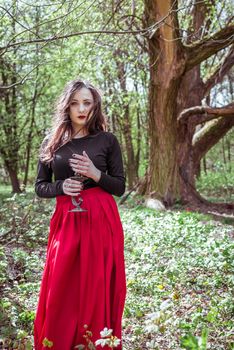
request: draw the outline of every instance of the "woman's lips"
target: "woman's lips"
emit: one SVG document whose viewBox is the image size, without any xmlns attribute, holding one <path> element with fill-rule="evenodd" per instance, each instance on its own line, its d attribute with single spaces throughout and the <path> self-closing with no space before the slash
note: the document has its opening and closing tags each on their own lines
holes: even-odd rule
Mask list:
<svg viewBox="0 0 234 350">
<path fill-rule="evenodd" d="M 83 116 L 78 116 L 78 118 L 83 119 L 87 117 L 85 116 L 81 115 Z"/>
</svg>

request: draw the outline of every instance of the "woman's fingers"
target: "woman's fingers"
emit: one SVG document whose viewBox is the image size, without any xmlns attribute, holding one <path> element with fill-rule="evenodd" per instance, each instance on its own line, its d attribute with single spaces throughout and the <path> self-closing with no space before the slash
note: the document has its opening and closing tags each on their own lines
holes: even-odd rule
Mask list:
<svg viewBox="0 0 234 350">
<path fill-rule="evenodd" d="M 72 154 L 72 158 L 73 157 L 72 159 L 74 159 L 78 160 L 77 159 L 81 160 L 85 160 L 87 158 L 85 156 L 78 154 Z"/>
<path fill-rule="evenodd" d="M 81 163 L 70 163 L 70 166 L 73 167 L 88 168 L 88 164 L 84 163 L 83 164 Z"/>
<path fill-rule="evenodd" d="M 83 183 L 79 181 L 68 178 L 63 183 L 63 192 L 68 195 L 78 195 L 83 189 Z"/>
<path fill-rule="evenodd" d="M 69 161 L 71 167 L 74 172 L 85 174 L 88 170 L 89 169 L 89 165 L 87 161 L 85 162 L 81 162 L 76 160 L 74 161 L 75 160 L 71 161 L 73 160 Z"/>
<path fill-rule="evenodd" d="M 65 180 L 66 184 L 66 187 L 76 189 L 81 189 L 83 187 L 83 183 L 81 181 L 70 178 L 69 178 Z"/>
<path fill-rule="evenodd" d="M 83 156 L 78 154 L 73 154 L 71 159 L 69 159 L 69 163 L 74 172 L 80 173 L 81 174 L 87 177 L 92 179 L 97 178 L 97 170 L 99 173 L 99 171 L 94 165 L 91 159 L 90 159 L 85 151 L 83 151 Z"/>
<path fill-rule="evenodd" d="M 70 159 L 69 162 L 70 166 L 88 166 L 89 164 L 89 162 L 87 160 L 83 161 L 78 160 L 80 161 Z"/>
<path fill-rule="evenodd" d="M 89 167 L 89 163 L 86 161 L 79 161 L 70 159 L 69 162 L 70 165 L 73 170 L 74 171 L 76 172 L 80 172 L 84 174 L 86 172 L 87 172 Z"/>
<path fill-rule="evenodd" d="M 71 167 L 74 172 L 79 173 L 85 174 L 87 172 L 88 168 L 86 167 L 77 166 L 73 166 Z"/>
<path fill-rule="evenodd" d="M 87 159 L 87 158 L 83 156 L 77 155 L 77 157 L 70 158 L 69 160 L 69 164 L 72 165 L 88 165 L 89 163 L 89 159 Z"/>
<path fill-rule="evenodd" d="M 74 164 L 83 164 L 87 163 L 88 165 L 88 160 L 86 159 L 78 159 L 80 160 L 71 158 L 69 159 L 69 163 Z"/>
<path fill-rule="evenodd" d="M 64 191 L 65 194 L 71 196 L 76 196 L 80 195 L 80 192 L 76 192 Z"/>
</svg>

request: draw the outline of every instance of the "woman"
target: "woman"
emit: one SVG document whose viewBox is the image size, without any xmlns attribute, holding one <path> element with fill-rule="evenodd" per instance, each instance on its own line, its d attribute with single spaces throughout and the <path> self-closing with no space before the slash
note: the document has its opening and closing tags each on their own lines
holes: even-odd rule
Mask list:
<svg viewBox="0 0 234 350">
<path fill-rule="evenodd" d="M 92 342 L 100 338 L 100 332 L 106 327 L 113 330 L 113 335 L 121 339 L 121 322 L 126 294 L 126 286 L 124 256 L 124 235 L 116 203 L 112 195 L 121 196 L 125 190 L 125 180 L 121 153 L 119 144 L 116 137 L 112 133 L 105 131 L 105 120 L 101 107 L 101 98 L 97 89 L 89 83 L 78 79 L 68 83 L 57 104 L 55 124 L 52 131 L 42 144 L 35 187 L 37 195 L 44 198 L 56 197 L 56 208 L 51 219 L 46 261 L 41 286 L 39 300 L 34 327 L 35 350 L 48 349 L 48 341 L 53 343 L 53 350 L 71 350 L 77 345 L 86 344 L 84 335 L 87 328 L 92 332 Z M 83 199 L 81 206 L 86 212 L 71 212 L 75 208 L 70 196 Z M 88 178 L 83 183 L 70 178 L 76 173 L 81 174 Z M 121 343 L 116 349 L 122 349 Z"/>
</svg>

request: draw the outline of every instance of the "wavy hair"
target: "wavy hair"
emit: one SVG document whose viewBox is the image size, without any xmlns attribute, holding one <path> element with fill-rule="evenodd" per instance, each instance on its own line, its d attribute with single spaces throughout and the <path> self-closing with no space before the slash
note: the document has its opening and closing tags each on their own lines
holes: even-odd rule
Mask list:
<svg viewBox="0 0 234 350">
<path fill-rule="evenodd" d="M 84 127 L 90 134 L 94 133 L 96 131 L 105 131 L 107 127 L 105 115 L 103 113 L 102 109 L 102 105 L 101 94 L 99 90 L 92 85 L 89 81 L 80 79 L 76 79 L 67 83 L 62 93 L 58 99 L 55 105 L 55 111 L 53 121 L 53 126 L 51 130 L 49 135 L 47 136 L 42 144 L 40 152 L 40 159 L 42 162 L 49 163 L 53 159 L 55 151 L 68 142 L 74 137 L 75 133 L 73 129 L 69 113 L 70 103 L 75 93 L 84 87 L 90 90 L 94 100 L 94 106 L 90 113 L 91 114 L 93 112 L 92 116 L 87 121 Z"/>
</svg>

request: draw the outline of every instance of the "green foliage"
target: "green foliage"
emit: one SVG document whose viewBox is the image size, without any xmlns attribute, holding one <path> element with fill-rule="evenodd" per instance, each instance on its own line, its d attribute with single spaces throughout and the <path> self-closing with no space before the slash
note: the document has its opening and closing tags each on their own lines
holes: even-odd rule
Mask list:
<svg viewBox="0 0 234 350">
<path fill-rule="evenodd" d="M 1 196 L 2 205 L 0 212 L 1 221 L 0 232 L 1 243 L 0 252 L 0 286 L 3 291 L 0 304 L 0 333 L 2 338 L 18 342 L 19 346 L 24 346 L 28 349 L 32 349 L 32 332 L 33 322 L 35 315 L 35 307 L 39 291 L 40 277 L 43 269 L 45 249 L 47 241 L 49 218 L 51 214 L 53 201 L 50 203 L 36 199 L 32 193 L 15 195 L 10 195 L 5 193 L 5 198 Z M 44 236 L 40 232 L 45 232 Z"/>
<path fill-rule="evenodd" d="M 208 330 L 203 328 L 202 332 L 202 334 L 200 338 L 196 337 L 190 333 L 182 337 L 181 342 L 181 346 L 183 349 L 192 350 L 206 350 L 207 348 L 207 347 Z"/>
<path fill-rule="evenodd" d="M 17 174 L 21 184 L 28 174 L 28 183 L 32 183 L 35 178 L 39 147 L 46 133 L 51 126 L 55 101 L 62 90 L 66 82 L 78 76 L 91 80 L 104 91 L 104 107 L 110 127 L 117 135 L 121 144 L 125 165 L 128 165 L 126 148 L 131 139 L 139 176 L 144 176 L 148 163 L 149 132 L 148 127 L 148 96 L 149 66 L 146 40 L 145 36 L 91 34 L 76 36 L 61 40 L 38 43 L 11 48 L 3 52 L 0 70 L 4 79 L 3 85 L 12 85 L 17 84 L 15 88 L 3 89 L 0 104 L 1 123 L 0 134 L 0 168 L 3 182 L 9 185 L 10 179 L 6 172 L 6 164 L 10 162 L 10 166 Z M 79 3 L 73 2 L 51 2 L 41 1 L 35 7 L 32 3 L 8 1 L 3 1 L 3 15 L 0 19 L 0 32 L 1 46 L 18 41 L 25 41 L 37 38 L 53 38 L 57 36 L 87 30 L 132 30 L 144 27 L 144 1 L 139 1 L 134 6 L 129 2 L 114 3 L 95 2 L 90 0 Z M 193 30 L 193 7 L 185 5 L 183 1 L 178 2 L 179 31 L 182 35 L 184 42 L 203 39 L 229 22 L 228 17 L 233 11 L 233 1 L 227 0 L 224 7 L 218 1 L 198 3 L 198 6 L 205 7 L 208 16 L 200 30 Z M 209 59 L 201 66 L 202 77 L 204 78 L 212 74 L 223 55 L 224 51 Z M 233 183 L 228 181 L 224 187 L 227 199 L 231 198 L 230 187 Z M 229 90 L 224 86 L 220 89 L 222 103 Z M 129 127 L 130 133 L 124 138 L 122 132 Z M 11 9 L 12 15 L 4 11 L 4 6 Z M 201 191 L 206 186 L 203 180 Z M 27 157 L 29 161 L 29 169 L 27 169 Z M 128 118 L 129 126 L 125 123 Z M 32 28 L 28 32 L 25 28 Z M 231 100 L 230 93 L 227 100 Z M 137 160 L 139 154 L 139 165 Z"/>
<path fill-rule="evenodd" d="M 124 313 L 125 319 L 124 325 L 128 331 L 126 335 L 130 343 L 144 345 L 144 334 L 149 339 L 146 343 L 149 349 L 179 349 L 178 339 L 188 339 L 188 342 L 196 338 L 200 341 L 198 335 L 202 329 L 209 329 L 209 333 L 213 334 L 210 346 L 214 348 L 225 349 L 222 336 L 223 333 L 230 334 L 233 324 L 231 317 L 233 311 L 232 300 L 234 263 L 230 260 L 234 252 L 234 246 L 229 234 L 233 228 L 212 221 L 209 216 L 188 212 L 172 212 L 162 213 L 140 208 L 121 212 L 124 224 L 127 267 L 127 277 L 128 295 Z M 202 333 L 202 341 L 205 341 L 205 333 Z"/>
<path fill-rule="evenodd" d="M 130 124 L 134 151 L 141 150 L 140 175 L 144 173 L 146 164 L 148 143 L 146 133 L 142 131 L 140 139 L 140 146 L 136 144 L 137 120 L 139 114 L 143 124 L 147 125 L 147 96 L 145 88 L 148 74 L 147 69 L 147 55 L 136 42 L 132 35 L 126 36 L 124 41 L 117 35 L 86 35 L 72 37 L 54 42 L 37 43 L 13 49 L 9 49 L 4 53 L 2 66 L 6 79 L 5 85 L 10 85 L 16 81 L 20 82 L 23 76 L 27 76 L 23 84 L 18 84 L 16 90 L 10 88 L 0 101 L 0 111 L 3 127 L 0 131 L 1 140 L 0 145 L 1 157 L 0 164 L 6 184 L 11 182 L 5 171 L 5 159 L 11 159 L 11 165 L 17 172 L 20 182 L 23 182 L 27 168 L 27 156 L 30 151 L 29 160 L 28 179 L 30 184 L 34 179 L 36 171 L 39 147 L 46 133 L 51 126 L 55 102 L 67 82 L 78 77 L 88 79 L 101 88 L 104 93 L 104 108 L 110 128 L 115 131 L 121 142 L 123 150 L 126 146 L 126 141 L 121 136 L 127 105 L 130 110 Z M 6 14 L 0 18 L 0 27 L 9 29 L 0 31 L 1 47 L 12 41 L 12 36 L 16 35 L 16 40 L 28 40 L 36 37 L 45 38 L 87 30 L 113 29 L 113 27 L 122 28 L 128 27 L 129 19 L 125 16 L 133 11 L 131 5 L 123 3 L 119 6 L 100 2 L 86 1 L 78 4 L 67 2 L 49 3 L 42 1 L 35 6 L 31 4 L 22 2 L 16 4 L 12 1 L 7 1 L 6 8 L 11 6 L 18 22 Z M 129 22 L 129 26 L 140 26 L 143 9 L 143 2 L 139 2 L 134 11 L 134 24 Z M 121 63 L 124 67 L 123 76 L 119 76 L 118 68 Z M 34 29 L 29 32 L 22 30 L 21 25 Z M 121 85 L 124 76 L 126 80 L 126 92 Z M 110 16 L 111 20 L 107 27 L 106 20 Z"/>
<path fill-rule="evenodd" d="M 193 343 L 198 345 L 197 350 L 205 349 L 205 334 L 203 330 L 207 329 L 210 335 L 207 339 L 207 347 L 223 350 L 228 348 L 231 337 L 233 324 L 232 317 L 234 311 L 232 298 L 234 265 L 233 261 L 234 245 L 231 237 L 232 227 L 211 220 L 210 216 L 186 211 L 178 211 L 156 212 L 141 206 L 135 207 L 119 207 L 125 234 L 125 255 L 127 278 L 127 298 L 125 306 L 123 322 L 123 338 L 125 349 L 167 349 L 176 350 L 183 346 L 192 349 Z M 3 199 L 0 211 L 2 225 L 0 229 L 1 240 L 0 255 L 0 278 L 2 293 L 0 313 L 1 336 L 9 341 L 27 342 L 31 347 L 32 339 L 33 323 L 45 257 L 49 223 L 53 210 L 54 200 L 39 200 L 29 193 Z"/>
<path fill-rule="evenodd" d="M 51 123 L 54 102 L 66 82 L 78 76 L 89 79 L 104 90 L 105 111 L 110 125 L 118 136 L 122 147 L 126 149 L 126 141 L 122 136 L 127 107 L 129 110 L 129 120 L 134 151 L 140 150 L 139 174 L 143 175 L 147 167 L 148 155 L 148 132 L 147 87 L 149 78 L 147 54 L 141 48 L 145 43 L 142 37 L 127 36 L 123 39 L 114 35 L 89 35 L 40 44 L 36 43 L 19 49 L 9 49 L 4 53 L 1 71 L 6 77 L 4 84 L 18 83 L 17 88 L 4 91 L 0 104 L 2 120 L 0 150 L 3 155 L 0 161 L 1 177 L 4 185 L 0 187 L 0 240 L 0 285 L 2 293 L 0 304 L 0 334 L 5 340 L 5 347 L 32 349 L 32 329 L 45 255 L 49 223 L 54 201 L 35 199 L 32 190 L 22 195 L 9 196 L 9 178 L 3 170 L 4 160 L 11 160 L 12 165 L 17 167 L 19 177 L 22 183 L 26 169 L 27 149 L 30 148 L 29 182 L 34 182 L 39 146 Z M 232 331 L 233 325 L 232 316 L 234 311 L 232 295 L 233 285 L 233 242 L 231 238 L 233 227 L 213 222 L 210 217 L 188 212 L 171 211 L 160 213 L 144 209 L 139 198 L 139 207 L 120 209 L 125 233 L 125 250 L 128 292 L 124 313 L 124 338 L 129 349 L 178 349 L 182 346 L 188 349 L 204 349 L 208 347 L 221 350 L 233 350 Z M 142 27 L 143 2 L 139 2 L 133 10 L 131 4 L 123 3 L 115 9 L 111 3 L 87 1 L 79 3 L 73 2 L 57 2 L 48 4 L 43 1 L 35 6 L 28 6 L 26 2 L 3 2 L 5 6 L 12 6 L 12 11 L 16 11 L 18 23 L 14 22 L 10 16 L 1 16 L 0 34 L 2 47 L 11 41 L 13 35 L 17 34 L 16 40 L 28 40 L 36 36 L 31 32 L 22 32 L 22 25 L 35 29 L 37 37 L 46 37 L 90 29 L 137 29 Z M 220 142 L 207 156 L 210 163 L 207 174 L 202 173 L 197 183 L 200 192 L 210 199 L 233 200 L 234 175 L 233 166 L 226 152 L 221 162 L 220 154 L 223 147 Z M 226 13 L 218 17 L 221 4 L 212 2 L 209 6 L 210 22 L 209 31 L 216 31 L 226 20 L 226 14 L 233 13 L 231 0 L 224 3 Z M 180 29 L 185 39 L 189 37 L 192 23 L 191 10 L 179 2 Z M 201 65 L 202 78 L 210 76 L 222 57 L 222 52 Z M 204 38 L 211 33 L 204 30 L 200 33 Z M 23 84 L 19 84 L 23 76 L 28 76 Z M 139 129 L 141 133 L 139 146 L 137 142 Z M 121 77 L 119 67 L 123 69 Z M 126 84 L 123 88 L 123 77 Z M 207 337 L 207 329 L 211 337 Z"/>
<path fill-rule="evenodd" d="M 3 285 L 6 280 L 7 268 L 7 261 L 4 251 L 3 247 L 1 247 L 0 250 L 0 286 Z"/>
<path fill-rule="evenodd" d="M 4 90 L 0 104 L 3 128 L 0 129 L 0 148 L 1 154 L 0 167 L 3 183 L 9 184 L 10 180 L 6 172 L 6 160 L 10 160 L 10 165 L 16 172 L 21 184 L 24 180 L 27 172 L 29 184 L 34 181 L 38 156 L 38 150 L 43 138 L 51 125 L 55 101 L 62 90 L 66 82 L 78 76 L 89 79 L 103 90 L 104 107 L 110 127 L 118 136 L 123 152 L 124 164 L 128 165 L 126 148 L 131 139 L 139 176 L 144 175 L 148 165 L 148 147 L 149 143 L 148 116 L 148 83 L 149 79 L 148 58 L 146 40 L 142 36 L 124 35 L 92 35 L 76 36 L 61 40 L 48 42 L 40 44 L 36 43 L 8 49 L 3 55 L 2 68 L 5 78 L 4 85 L 10 85 L 17 81 L 17 89 Z M 1 47 L 12 41 L 12 37 L 16 35 L 16 40 L 28 40 L 37 37 L 46 38 L 85 30 L 108 29 L 124 30 L 141 28 L 144 9 L 144 1 L 138 1 L 136 7 L 127 2 L 105 4 L 101 2 L 86 1 L 78 4 L 67 2 L 49 3 L 42 1 L 36 6 L 26 2 L 14 3 L 14 1 L 3 1 L 6 7 L 10 7 L 17 20 L 5 13 L 0 20 L 0 31 Z M 181 32 L 185 42 L 187 37 L 191 40 L 198 40 L 200 35 L 202 39 L 219 29 L 220 23 L 225 24 L 233 6 L 232 2 L 228 0 L 225 4 L 225 12 L 218 2 L 205 2 L 206 10 L 209 14 L 209 24 L 194 33 L 192 29 L 193 23 L 191 8 L 180 1 L 178 14 Z M 222 57 L 222 53 L 216 57 L 212 57 L 201 68 L 203 78 L 209 76 L 214 70 Z M 232 199 L 231 188 L 232 182 L 224 180 L 226 185 L 222 185 L 227 200 Z M 199 189 L 206 194 L 206 178 L 198 183 Z M 221 181 L 221 174 L 219 179 L 210 176 L 209 187 L 214 181 Z M 123 137 L 123 132 L 128 126 L 130 130 L 128 137 Z M 21 26 L 34 29 L 31 31 L 24 31 Z M 23 84 L 19 84 L 23 76 L 27 77 Z M 29 157 L 29 169 L 27 169 L 27 157 Z M 214 199 L 213 193 L 209 193 L 211 198 Z M 129 125 L 124 124 L 128 120 Z"/>
<path fill-rule="evenodd" d="M 201 194 L 211 201 L 232 202 L 234 201 L 234 172 L 233 151 L 233 146 L 232 142 L 234 134 L 232 130 L 226 136 L 207 153 L 206 158 L 206 169 L 204 169 L 204 164 L 202 160 L 201 165 L 201 173 L 196 182 L 196 187 Z"/>
</svg>

